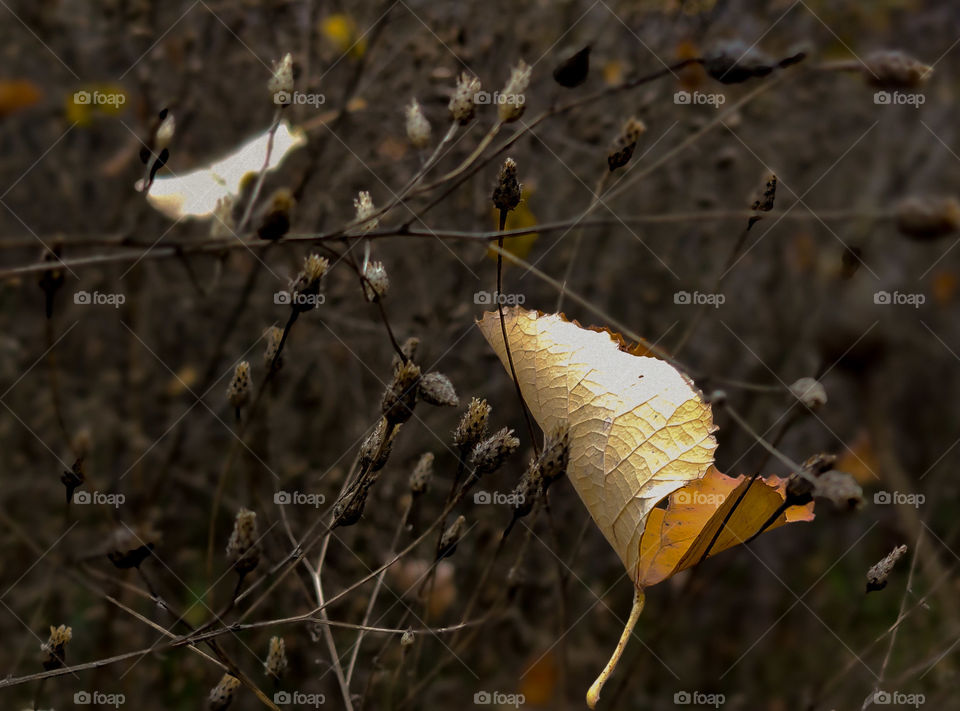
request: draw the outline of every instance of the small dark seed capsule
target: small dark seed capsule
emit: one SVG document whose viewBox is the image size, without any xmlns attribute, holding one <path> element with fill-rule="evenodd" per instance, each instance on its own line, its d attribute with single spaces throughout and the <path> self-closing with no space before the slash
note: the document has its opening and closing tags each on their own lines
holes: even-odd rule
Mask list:
<svg viewBox="0 0 960 711">
<path fill-rule="evenodd" d="M 589 72 L 589 59 L 591 48 L 588 44 L 587 46 L 577 52 L 559 64 L 553 71 L 553 78 L 560 85 L 566 88 L 574 88 L 583 84 L 587 77 Z"/>
</svg>

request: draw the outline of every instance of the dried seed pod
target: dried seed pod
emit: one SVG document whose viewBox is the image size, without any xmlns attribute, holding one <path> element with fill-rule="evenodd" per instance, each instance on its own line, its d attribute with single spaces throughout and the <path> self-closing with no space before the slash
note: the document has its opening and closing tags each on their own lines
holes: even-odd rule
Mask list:
<svg viewBox="0 0 960 711">
<path fill-rule="evenodd" d="M 241 683 L 239 679 L 227 673 L 223 675 L 217 685 L 211 690 L 208 700 L 208 706 L 211 711 L 222 711 L 228 708 L 232 701 L 236 691 Z"/>
<path fill-rule="evenodd" d="M 589 61 L 591 46 L 588 45 L 564 60 L 554 69 L 552 75 L 555 81 L 561 86 L 568 88 L 574 88 L 584 83 L 589 73 Z"/>
<path fill-rule="evenodd" d="M 329 268 L 329 261 L 316 254 L 310 254 L 304 261 L 303 267 L 291 284 L 291 305 L 294 312 L 301 313 L 314 309 L 319 303 L 319 296 L 322 280 Z"/>
<path fill-rule="evenodd" d="M 288 661 L 285 649 L 285 643 L 283 638 L 276 636 L 272 636 L 269 642 L 269 649 L 266 661 L 264 665 L 266 674 L 277 680 L 282 678 L 288 667 Z"/>
<path fill-rule="evenodd" d="M 468 408 L 462 417 L 454 434 L 453 441 L 458 447 L 465 448 L 474 446 L 486 435 L 490 414 L 492 409 L 485 399 L 479 399 L 474 397 L 469 404 Z"/>
<path fill-rule="evenodd" d="M 533 507 L 540 492 L 545 485 L 537 462 L 533 461 L 524 473 L 517 485 L 511 493 L 514 504 L 514 519 L 522 518 L 529 514 Z"/>
<path fill-rule="evenodd" d="M 147 525 L 134 531 L 125 525 L 115 529 L 106 541 L 106 555 L 113 565 L 120 569 L 136 568 L 147 558 L 151 555 L 159 538 L 159 533 Z"/>
<path fill-rule="evenodd" d="M 479 477 L 497 470 L 505 461 L 519 446 L 519 439 L 514 436 L 512 429 L 504 427 L 486 439 L 477 444 L 471 453 L 470 462 L 474 469 L 475 476 Z"/>
<path fill-rule="evenodd" d="M 232 563 L 234 568 L 239 575 L 243 576 L 254 570 L 259 563 L 260 553 L 258 542 L 259 538 L 255 512 L 241 507 L 236 516 L 233 529 L 226 549 L 227 557 Z"/>
<path fill-rule="evenodd" d="M 286 235 L 290 228 L 291 222 L 291 214 L 296 202 L 291 191 L 287 188 L 280 188 L 272 194 L 261 211 L 258 222 L 257 234 L 261 239 L 276 240 Z"/>
<path fill-rule="evenodd" d="M 751 209 L 755 211 L 768 212 L 772 210 L 774 206 L 778 181 L 777 176 L 773 173 L 769 173 L 766 178 L 763 193 L 753 204 Z"/>
<path fill-rule="evenodd" d="M 420 368 L 410 360 L 394 369 L 392 382 L 385 391 L 381 405 L 382 411 L 387 421 L 392 424 L 405 423 L 412 415 L 416 400 L 421 374 Z"/>
<path fill-rule="evenodd" d="M 370 487 L 374 480 L 369 478 L 358 482 L 352 487 L 333 505 L 333 528 L 353 525 L 359 521 L 362 516 Z"/>
<path fill-rule="evenodd" d="M 767 76 L 773 71 L 775 64 L 774 60 L 768 55 L 754 46 L 749 46 L 739 40 L 723 43 L 705 56 L 703 64 L 706 71 L 714 79 L 724 84 L 734 84 L 744 82 L 752 78 Z"/>
<path fill-rule="evenodd" d="M 409 479 L 409 487 L 414 496 L 418 496 L 424 494 L 428 489 L 433 476 L 433 463 L 435 458 L 433 453 L 427 452 L 420 457 Z"/>
<path fill-rule="evenodd" d="M 611 172 L 627 164 L 633 155 L 638 140 L 646 130 L 646 124 L 632 116 L 624 125 L 614 142 L 607 156 L 608 167 Z"/>
<path fill-rule="evenodd" d="M 897 227 L 904 236 L 921 241 L 935 240 L 952 234 L 960 228 L 960 203 L 952 197 L 932 196 L 911 196 L 898 203 L 896 210 Z"/>
<path fill-rule="evenodd" d="M 870 54 L 863 61 L 861 69 L 864 80 L 871 86 L 883 89 L 915 89 L 921 87 L 929 78 L 933 71 L 933 68 L 899 50 L 885 50 Z"/>
<path fill-rule="evenodd" d="M 569 431 L 565 427 L 556 431 L 549 437 L 541 454 L 537 461 L 536 466 L 542 480 L 544 489 L 561 477 L 566 473 L 569 460 Z"/>
<path fill-rule="evenodd" d="M 389 438 L 386 442 L 383 441 L 386 435 L 388 424 L 386 420 L 381 418 L 371 434 L 365 439 L 360 448 L 359 465 L 362 471 L 378 471 L 384 467 L 391 452 L 393 443 L 401 426 L 398 424 L 392 427 Z"/>
<path fill-rule="evenodd" d="M 233 377 L 227 390 L 227 396 L 230 403 L 234 408 L 238 409 L 242 407 L 248 402 L 252 386 L 252 381 L 250 371 L 250 366 L 248 361 L 242 361 L 236 365 Z"/>
<path fill-rule="evenodd" d="M 294 88 L 294 72 L 292 55 L 288 53 L 278 62 L 274 63 L 273 73 L 267 85 L 268 90 L 272 97 L 275 104 L 281 106 L 285 106 L 291 103 L 292 95 Z"/>
<path fill-rule="evenodd" d="M 416 357 L 420 342 L 420 339 L 416 337 L 410 337 L 405 340 L 400 349 L 405 358 L 403 360 L 398 354 L 394 353 L 391 363 L 391 368 L 396 368 L 405 360 L 414 361 Z"/>
<path fill-rule="evenodd" d="M 379 219 L 374 216 L 376 209 L 374 205 L 369 191 L 361 191 L 354 200 L 354 205 L 356 212 L 355 220 L 358 224 L 357 230 L 361 233 L 366 233 L 371 231 L 377 227 L 379 223 Z"/>
<path fill-rule="evenodd" d="M 813 493 L 813 497 L 827 499 L 840 509 L 854 510 L 861 508 L 863 504 L 862 488 L 849 474 L 835 470 L 829 470 L 820 475 L 816 480 Z"/>
<path fill-rule="evenodd" d="M 429 404 L 437 406 L 450 406 L 455 407 L 459 406 L 459 399 L 451 382 L 446 376 L 438 372 L 431 372 L 422 376 L 419 383 L 419 397 Z"/>
<path fill-rule="evenodd" d="M 264 363 L 268 368 L 272 366 L 278 370 L 282 367 L 282 355 L 278 358 L 279 349 L 283 336 L 283 329 L 276 326 L 270 326 L 264 333 L 264 338 L 266 345 L 264 355 Z M 277 359 L 275 364 L 274 362 L 275 357 Z"/>
<path fill-rule="evenodd" d="M 448 107 L 452 119 L 461 125 L 466 125 L 474 118 L 476 111 L 475 99 L 481 88 L 480 80 L 464 72 L 459 77 L 456 88 L 450 100 Z"/>
<path fill-rule="evenodd" d="M 415 634 L 409 629 L 404 631 L 401 637 L 400 643 L 402 648 L 410 647 L 415 641 Z"/>
<path fill-rule="evenodd" d="M 406 130 L 408 138 L 411 143 L 415 148 L 420 149 L 426 148 L 429 144 L 431 132 L 431 127 L 429 122 L 426 118 L 419 103 L 414 98 L 406 108 Z"/>
<path fill-rule="evenodd" d="M 824 388 L 821 383 L 814 378 L 808 377 L 797 379 L 790 387 L 790 391 L 803 405 L 812 410 L 816 410 L 826 404 L 827 400 L 827 395 Z"/>
<path fill-rule="evenodd" d="M 515 209 L 521 200 L 522 188 L 517 179 L 517 166 L 514 160 L 508 157 L 500 168 L 497 185 L 493 192 L 492 199 L 494 206 L 501 211 L 507 211 Z"/>
<path fill-rule="evenodd" d="M 892 550 L 888 555 L 870 568 L 867 574 L 866 592 L 878 591 L 886 587 L 889 576 L 897 563 L 907 552 L 908 549 L 906 545 L 900 545 Z"/>
<path fill-rule="evenodd" d="M 61 668 L 65 665 L 65 650 L 67 645 L 72 639 L 72 628 L 62 624 L 57 627 L 50 626 L 50 634 L 47 642 L 41 645 L 41 650 L 45 656 L 42 664 L 44 669 L 48 671 Z"/>
<path fill-rule="evenodd" d="M 388 274 L 382 262 L 377 261 L 375 262 L 368 262 L 363 272 L 364 280 L 363 285 L 365 298 L 370 302 L 375 302 L 385 297 L 389 289 L 390 283 Z"/>
<path fill-rule="evenodd" d="M 507 123 L 518 120 L 525 111 L 525 97 L 524 93 L 529 83 L 532 68 L 521 59 L 517 66 L 511 70 L 511 75 L 506 85 L 499 95 L 498 116 L 502 122 Z"/>
<path fill-rule="evenodd" d="M 437 560 L 451 556 L 454 552 L 466 529 L 466 521 L 464 516 L 460 515 L 447 529 L 442 535 L 439 546 Z"/>
</svg>

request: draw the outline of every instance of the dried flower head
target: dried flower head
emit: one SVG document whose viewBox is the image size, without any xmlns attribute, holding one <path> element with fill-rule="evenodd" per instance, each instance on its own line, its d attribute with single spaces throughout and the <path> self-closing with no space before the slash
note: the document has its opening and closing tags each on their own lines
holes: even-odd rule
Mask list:
<svg viewBox="0 0 960 711">
<path fill-rule="evenodd" d="M 476 445 L 471 453 L 470 462 L 474 469 L 475 476 L 479 477 L 497 470 L 505 461 L 519 446 L 520 442 L 513 434 L 513 430 L 505 427 Z"/>
<path fill-rule="evenodd" d="M 508 157 L 502 165 L 498 177 L 498 181 L 492 196 L 493 206 L 502 211 L 514 210 L 520 203 L 522 192 L 522 188 L 517 179 L 517 166 L 515 161 Z"/>
<path fill-rule="evenodd" d="M 479 399 L 474 397 L 469 404 L 467 410 L 462 417 L 454 433 L 453 441 L 456 446 L 463 448 L 468 448 L 473 446 L 477 443 L 486 435 L 490 413 L 492 409 L 485 399 Z"/>
<path fill-rule="evenodd" d="M 897 227 L 904 236 L 920 241 L 933 240 L 951 235 L 960 229 L 960 203 L 954 197 L 932 196 L 911 196 L 901 201 L 896 208 Z"/>
<path fill-rule="evenodd" d="M 824 388 L 821 383 L 814 378 L 808 377 L 797 379 L 790 387 L 790 391 L 803 405 L 812 410 L 816 410 L 826 404 L 827 400 L 827 395 Z"/>
<path fill-rule="evenodd" d="M 907 552 L 908 549 L 906 545 L 900 545 L 892 550 L 889 554 L 869 569 L 867 576 L 866 592 L 878 591 L 886 587 L 889 576 L 897 563 Z"/>
<path fill-rule="evenodd" d="M 281 679 L 288 667 L 288 661 L 285 649 L 285 644 L 284 639 L 278 636 L 272 636 L 269 642 L 269 649 L 266 661 L 264 665 L 266 674 L 278 680 Z"/>
<path fill-rule="evenodd" d="M 280 188 L 273 193 L 266 203 L 259 218 L 257 232 L 260 239 L 277 240 L 284 236 L 289 231 L 291 223 L 291 214 L 296 202 L 291 191 L 287 188 Z"/>
<path fill-rule="evenodd" d="M 369 191 L 361 191 L 354 200 L 354 205 L 356 212 L 355 220 L 358 224 L 357 230 L 361 233 L 366 233 L 375 229 L 379 223 L 379 219 L 373 216 L 377 212 Z"/>
<path fill-rule="evenodd" d="M 358 522 L 362 516 L 370 486 L 373 484 L 374 478 L 367 478 L 359 481 L 352 487 L 333 505 L 333 528 L 352 525 Z"/>
<path fill-rule="evenodd" d="M 232 562 L 234 568 L 241 576 L 245 575 L 255 569 L 259 562 L 260 553 L 258 543 L 259 538 L 255 512 L 241 508 L 235 518 L 233 530 L 229 539 L 226 551 L 228 559 Z"/>
<path fill-rule="evenodd" d="M 160 536 L 158 532 L 149 526 L 144 526 L 134 530 L 125 525 L 116 528 L 106 540 L 106 555 L 113 565 L 120 569 L 136 568 L 151 554 Z"/>
<path fill-rule="evenodd" d="M 57 627 L 51 626 L 48 641 L 41 645 L 41 649 L 45 656 L 43 663 L 43 667 L 47 671 L 60 668 L 65 665 L 65 649 L 67 645 L 72 639 L 72 628 L 62 624 Z"/>
<path fill-rule="evenodd" d="M 777 176 L 773 173 L 769 173 L 766 178 L 762 195 L 753 203 L 752 208 L 755 211 L 768 212 L 772 210 L 774 206 L 778 181 Z"/>
<path fill-rule="evenodd" d="M 392 360 L 392 367 L 395 368 L 405 360 L 415 360 L 420 343 L 420 339 L 416 337 L 408 337 L 401 346 L 400 350 L 404 357 L 402 359 L 399 354 L 394 353 Z"/>
<path fill-rule="evenodd" d="M 479 79 L 464 72 L 459 77 L 457 85 L 448 105 L 449 111 L 452 119 L 462 125 L 467 125 L 474 117 L 476 112 L 475 97 L 481 90 L 481 83 Z"/>
<path fill-rule="evenodd" d="M 409 479 L 409 486 L 412 493 L 416 496 L 426 493 L 428 489 L 433 476 L 433 471 L 434 453 L 427 452 L 420 457 Z"/>
<path fill-rule="evenodd" d="M 862 64 L 862 73 L 865 81 L 871 86 L 884 89 L 915 89 L 921 87 L 929 78 L 933 71 L 933 68 L 899 50 L 888 50 L 874 53 L 866 57 Z"/>
<path fill-rule="evenodd" d="M 416 402 L 416 398 L 421 377 L 421 369 L 411 361 L 409 361 L 400 365 L 394 369 L 392 381 L 385 391 L 381 404 L 383 413 L 388 423 L 395 424 L 406 422 L 411 416 Z"/>
<path fill-rule="evenodd" d="M 293 62 L 291 53 L 287 53 L 279 62 L 274 63 L 272 78 L 268 82 L 268 90 L 272 96 L 275 104 L 282 106 L 288 105 L 291 101 L 291 95 L 294 89 Z"/>
<path fill-rule="evenodd" d="M 279 349 L 283 336 L 283 329 L 277 326 L 270 326 L 263 334 L 266 345 L 264 353 L 264 363 L 268 368 L 272 366 L 276 369 L 282 368 L 282 355 L 278 358 Z M 274 359 L 277 359 L 275 364 Z"/>
<path fill-rule="evenodd" d="M 235 234 L 236 225 L 233 215 L 234 202 L 232 197 L 228 195 L 218 199 L 215 206 L 210 224 L 210 236 L 213 238 L 224 238 Z"/>
<path fill-rule="evenodd" d="M 532 68 L 521 59 L 517 66 L 511 70 L 511 75 L 506 85 L 499 95 L 498 114 L 500 120 L 505 123 L 515 121 L 521 117 L 525 109 L 525 97 L 524 93 L 529 83 Z"/>
<path fill-rule="evenodd" d="M 386 420 L 381 418 L 371 434 L 367 437 L 361 445 L 359 456 L 359 465 L 362 470 L 377 471 L 384 467 L 388 459 L 395 439 L 400 428 L 399 424 L 391 428 L 389 439 L 385 440 L 388 425 Z"/>
<path fill-rule="evenodd" d="M 431 372 L 421 377 L 419 384 L 419 398 L 432 405 L 458 407 L 459 399 L 453 385 L 448 377 L 438 372 Z"/>
<path fill-rule="evenodd" d="M 850 474 L 832 469 L 821 474 L 816 480 L 813 496 L 817 498 L 829 499 L 837 508 L 851 510 L 862 508 L 863 502 L 862 488 Z"/>
<path fill-rule="evenodd" d="M 232 701 L 236 691 L 241 683 L 239 679 L 227 673 L 223 675 L 217 685 L 211 690 L 208 700 L 209 709 L 212 711 L 222 711 L 228 708 Z"/>
<path fill-rule="evenodd" d="M 411 646 L 415 640 L 415 636 L 412 630 L 408 629 L 403 632 L 401 638 L 400 643 L 403 648 Z"/>
<path fill-rule="evenodd" d="M 614 142 L 607 156 L 608 167 L 611 172 L 627 164 L 633 155 L 637 143 L 646 130 L 645 123 L 632 116 L 624 125 Z"/>
<path fill-rule="evenodd" d="M 406 130 L 408 138 L 412 145 L 418 149 L 422 149 L 429 145 L 431 131 L 431 127 L 429 122 L 426 118 L 420 105 L 415 98 L 406 108 Z"/>
<path fill-rule="evenodd" d="M 460 515 L 447 529 L 443 534 L 440 541 L 438 551 L 438 560 L 451 556 L 454 552 L 458 543 L 462 538 L 466 530 L 466 521 L 464 516 Z"/>
<path fill-rule="evenodd" d="M 529 466 L 512 492 L 512 496 L 515 503 L 513 515 L 515 519 L 524 517 L 530 513 L 544 485 L 537 462 L 532 460 Z"/>
<path fill-rule="evenodd" d="M 304 261 L 303 267 L 291 284 L 291 307 L 298 312 L 303 312 L 316 308 L 320 302 L 319 295 L 323 277 L 329 269 L 329 264 L 328 260 L 315 254 L 310 254 Z"/>
<path fill-rule="evenodd" d="M 242 407 L 248 402 L 252 386 L 252 382 L 250 370 L 250 365 L 248 361 L 242 361 L 236 365 L 233 377 L 227 389 L 227 396 L 230 403 L 234 408 L 238 409 Z"/>
<path fill-rule="evenodd" d="M 548 437 L 543 450 L 536 463 L 537 468 L 545 489 L 555 481 L 562 477 L 566 473 L 569 461 L 569 430 L 565 427 L 559 427 Z"/>
<path fill-rule="evenodd" d="M 385 297 L 389 289 L 390 283 L 388 274 L 382 262 L 377 261 L 375 262 L 368 262 L 363 272 L 364 280 L 363 285 L 365 297 L 369 302 L 374 302 Z"/>
</svg>

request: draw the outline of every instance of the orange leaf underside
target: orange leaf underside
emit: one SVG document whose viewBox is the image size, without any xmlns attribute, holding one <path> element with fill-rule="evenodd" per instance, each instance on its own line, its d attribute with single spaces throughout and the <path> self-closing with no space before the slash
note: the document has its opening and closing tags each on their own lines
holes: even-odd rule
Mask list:
<svg viewBox="0 0 960 711">
<path fill-rule="evenodd" d="M 655 508 L 648 517 L 640 545 L 640 562 L 634 578 L 640 587 L 652 586 L 700 562 L 709 546 L 709 557 L 751 539 L 784 503 L 786 481 L 775 477 L 751 481 L 745 476 L 729 477 L 711 466 L 703 478 L 692 482 L 670 495 L 666 508 Z M 787 523 L 813 520 L 813 502 L 804 506 L 788 506 L 765 530 L 774 529 Z M 734 506 L 734 511 L 724 525 L 724 521 Z"/>
</svg>

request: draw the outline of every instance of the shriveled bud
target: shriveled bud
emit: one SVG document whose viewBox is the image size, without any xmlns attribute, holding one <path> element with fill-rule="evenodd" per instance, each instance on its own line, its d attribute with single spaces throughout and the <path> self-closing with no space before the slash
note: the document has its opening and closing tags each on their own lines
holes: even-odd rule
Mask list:
<svg viewBox="0 0 960 711">
<path fill-rule="evenodd" d="M 430 405 L 458 407 L 459 399 L 451 382 L 446 376 L 438 372 L 426 373 L 420 380 L 419 387 L 419 397 Z"/>
<path fill-rule="evenodd" d="M 912 196 L 903 200 L 897 205 L 896 212 L 897 227 L 904 236 L 919 241 L 935 240 L 952 234 L 960 228 L 960 203 L 952 197 L 932 196 Z"/>
<path fill-rule="evenodd" d="M 850 474 L 834 470 L 829 470 L 820 475 L 817 479 L 814 488 L 813 497 L 828 499 L 838 508 L 852 510 L 861 508 L 863 504 L 863 496 L 861 487 Z"/>
<path fill-rule="evenodd" d="M 878 591 L 886 587 L 889 576 L 897 563 L 907 552 L 908 549 L 906 545 L 900 545 L 892 550 L 889 554 L 869 569 L 867 575 L 866 592 Z"/>
<path fill-rule="evenodd" d="M 422 455 L 418 461 L 409 479 L 409 487 L 414 496 L 421 495 L 427 491 L 433 476 L 434 453 L 427 452 Z"/>
<path fill-rule="evenodd" d="M 724 43 L 708 54 L 704 61 L 704 67 L 709 75 L 714 79 L 725 84 L 732 84 L 741 83 L 755 77 L 764 77 L 773 71 L 775 63 L 771 57 L 756 47 L 747 45 L 739 40 Z"/>
<path fill-rule="evenodd" d="M 591 46 L 587 46 L 562 61 L 553 71 L 552 76 L 559 85 L 568 88 L 574 88 L 582 84 L 587 78 L 589 71 L 589 61 Z"/>
<path fill-rule="evenodd" d="M 335 503 L 333 509 L 333 528 L 353 525 L 359 521 L 363 513 L 369 490 L 374 480 L 368 478 L 358 482 Z"/>
<path fill-rule="evenodd" d="M 416 402 L 416 397 L 421 376 L 420 368 L 410 360 L 394 369 L 393 379 L 384 394 L 381 406 L 383 414 L 388 422 L 393 424 L 406 422 L 411 416 Z"/>
<path fill-rule="evenodd" d="M 41 645 L 41 651 L 44 653 L 45 657 L 42 663 L 44 669 L 48 671 L 60 668 L 65 665 L 65 649 L 67 645 L 72 639 L 72 628 L 62 624 L 57 627 L 50 626 L 50 634 L 47 642 Z"/>
<path fill-rule="evenodd" d="M 646 130 L 646 126 L 641 120 L 631 117 L 623 126 L 608 154 L 608 167 L 611 172 L 627 164 L 633 155 L 638 140 Z"/>
<path fill-rule="evenodd" d="M 814 378 L 808 377 L 797 379 L 790 387 L 790 391 L 803 405 L 812 410 L 816 410 L 826 404 L 827 400 L 827 395 L 824 388 L 821 383 Z"/>
<path fill-rule="evenodd" d="M 456 446 L 463 448 L 471 447 L 477 443 L 486 435 L 490 414 L 492 409 L 485 399 L 480 399 L 473 397 L 454 434 L 453 441 Z"/>
<path fill-rule="evenodd" d="M 303 312 L 316 308 L 319 303 L 318 297 L 322 283 L 322 279 L 329 268 L 329 261 L 316 254 L 310 254 L 304 261 L 303 267 L 291 285 L 291 305 L 294 311 Z"/>
<path fill-rule="evenodd" d="M 933 72 L 933 68 L 898 50 L 887 50 L 872 53 L 863 60 L 862 73 L 865 81 L 871 86 L 884 89 L 916 89 L 923 85 Z"/>
<path fill-rule="evenodd" d="M 423 112 L 421 106 L 414 98 L 406 108 L 406 130 L 408 138 L 413 146 L 418 149 L 422 149 L 429 145 L 431 131 L 431 127 Z"/>
<path fill-rule="evenodd" d="M 519 439 L 514 436 L 513 430 L 505 427 L 495 433 L 475 446 L 471 454 L 470 462 L 474 468 L 475 476 L 479 477 L 498 469 L 505 461 L 519 446 Z"/>
<path fill-rule="evenodd" d="M 500 120 L 505 123 L 515 121 L 521 117 L 525 109 L 525 91 L 530 81 L 531 68 L 521 59 L 517 66 L 511 70 L 511 75 L 505 87 L 500 93 L 499 97 L 498 114 Z"/>
<path fill-rule="evenodd" d="M 268 90 L 272 96 L 275 104 L 285 106 L 291 103 L 291 95 L 294 89 L 293 62 L 291 53 L 287 53 L 279 62 L 274 63 L 272 78 L 268 81 Z"/>
<path fill-rule="evenodd" d="M 400 349 L 406 360 L 415 360 L 420 343 L 420 339 L 416 337 L 410 337 L 405 340 Z M 395 368 L 401 364 L 404 360 L 398 354 L 394 354 L 392 361 L 392 367 Z"/>
<path fill-rule="evenodd" d="M 774 207 L 778 180 L 775 174 L 771 173 L 766 176 L 763 194 L 752 204 L 752 210 L 756 211 L 767 212 L 771 211 Z"/>
<path fill-rule="evenodd" d="M 408 647 L 414 644 L 415 638 L 413 631 L 408 629 L 404 631 L 401 637 L 400 644 L 402 648 Z"/>
<path fill-rule="evenodd" d="M 354 205 L 356 212 L 355 220 L 358 224 L 357 230 L 361 233 L 366 233 L 375 229 L 379 223 L 379 219 L 374 216 L 376 209 L 373 203 L 370 193 L 362 190 L 354 200 Z"/>
<path fill-rule="evenodd" d="M 276 326 L 270 326 L 264 333 L 264 338 L 266 345 L 264 353 L 264 364 L 268 367 L 274 364 L 274 360 L 277 356 L 283 335 L 283 329 Z M 282 355 L 272 367 L 279 369 L 282 365 Z"/>
<path fill-rule="evenodd" d="M 362 470 L 378 471 L 384 467 L 391 452 L 393 443 L 396 438 L 400 425 L 393 426 L 389 438 L 384 442 L 386 435 L 388 424 L 382 417 L 373 431 L 362 443 L 360 450 L 359 464 Z"/>
<path fill-rule="evenodd" d="M 517 166 L 515 161 L 508 157 L 502 165 L 499 173 L 497 185 L 494 190 L 492 197 L 493 204 L 498 210 L 507 211 L 515 209 L 520 203 L 522 192 L 521 184 L 517 181 Z"/>
<path fill-rule="evenodd" d="M 149 527 L 144 527 L 137 531 L 131 530 L 128 526 L 124 525 L 115 529 L 108 538 L 106 544 L 106 555 L 113 565 L 120 569 L 136 568 L 147 558 L 151 555 L 159 536 L 158 532 Z"/>
<path fill-rule="evenodd" d="M 542 480 L 545 489 L 552 483 L 561 477 L 566 473 L 569 460 L 569 431 L 565 426 L 557 430 L 549 437 L 536 465 Z"/>
<path fill-rule="evenodd" d="M 231 406 L 238 409 L 242 407 L 248 402 L 252 385 L 252 381 L 250 371 L 250 366 L 248 361 L 242 361 L 236 365 L 233 377 L 227 390 L 227 396 Z"/>
<path fill-rule="evenodd" d="M 212 711 L 222 711 L 228 708 L 232 701 L 236 691 L 241 684 L 240 680 L 230 674 L 224 674 L 218 683 L 210 692 L 208 702 L 209 709 Z"/>
<path fill-rule="evenodd" d="M 265 204 L 259 219 L 257 234 L 261 239 L 274 240 L 280 239 L 289 231 L 291 223 L 291 214 L 296 202 L 291 191 L 287 188 L 280 188 L 273 193 Z"/>
<path fill-rule="evenodd" d="M 258 542 L 259 538 L 255 512 L 241 507 L 236 516 L 233 529 L 226 549 L 227 557 L 232 563 L 234 568 L 241 576 L 245 575 L 255 569 L 259 563 L 260 553 Z"/>
<path fill-rule="evenodd" d="M 530 513 L 544 484 L 537 462 L 533 461 L 523 475 L 511 494 L 514 502 L 514 518 L 522 518 Z"/>
<path fill-rule="evenodd" d="M 375 262 L 369 262 L 363 272 L 364 278 L 363 286 L 365 297 L 368 301 L 373 302 L 377 301 L 385 297 L 389 289 L 390 283 L 388 274 L 382 262 L 377 261 Z"/>
<path fill-rule="evenodd" d="M 272 636 L 269 642 L 269 649 L 266 661 L 264 665 L 265 671 L 267 675 L 279 680 L 281 679 L 288 667 L 288 661 L 285 649 L 285 643 L 283 638 L 276 636 Z"/>
<path fill-rule="evenodd" d="M 443 534 L 440 541 L 438 553 L 438 560 L 451 556 L 454 552 L 466 529 L 466 521 L 464 516 L 460 515 L 447 529 Z"/>
<path fill-rule="evenodd" d="M 465 125 L 473 119 L 476 113 L 475 98 L 481 89 L 481 82 L 475 77 L 464 72 L 459 77 L 456 88 L 448 104 L 448 108 L 452 119 L 461 125 Z"/>
</svg>

